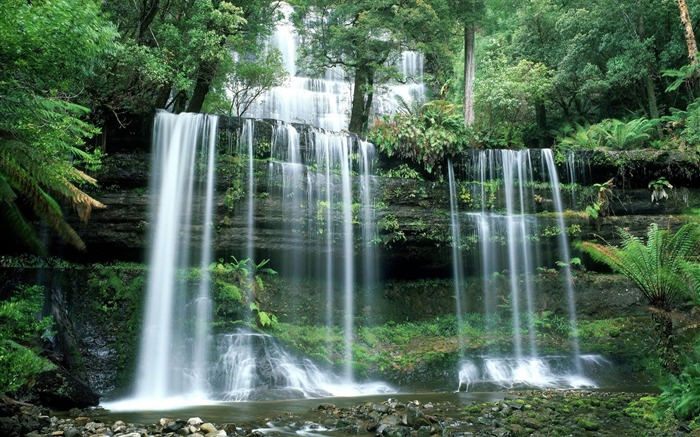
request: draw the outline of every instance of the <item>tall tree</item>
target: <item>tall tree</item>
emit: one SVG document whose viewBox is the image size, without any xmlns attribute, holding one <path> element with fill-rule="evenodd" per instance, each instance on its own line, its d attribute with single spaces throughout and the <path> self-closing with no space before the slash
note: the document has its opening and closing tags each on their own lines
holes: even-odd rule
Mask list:
<svg viewBox="0 0 700 437">
<path fill-rule="evenodd" d="M 107 76 L 95 85 L 100 100 L 109 111 L 125 110 L 149 113 L 156 107 L 172 107 L 176 111 L 200 112 L 214 82 L 223 80 L 235 68 L 231 52 L 245 53 L 257 51 L 265 35 L 270 33 L 275 21 L 279 0 L 168 0 L 141 0 L 135 9 L 130 1 L 119 0 L 104 3 L 104 7 L 121 32 L 121 47 L 106 61 L 110 66 Z"/>
<path fill-rule="evenodd" d="M 683 25 L 688 52 L 688 56 L 691 65 L 695 65 L 698 63 L 697 44 L 686 0 L 677 0 L 680 16 L 680 20 Z"/>
<path fill-rule="evenodd" d="M 432 34 L 438 28 L 438 15 L 428 2 L 413 0 L 398 3 L 390 0 L 307 0 L 297 2 L 296 19 L 302 40 L 302 55 L 313 72 L 320 74 L 328 68 L 342 67 L 353 81 L 353 90 L 349 128 L 353 132 L 361 133 L 367 125 L 376 87 L 397 75 L 393 64 L 403 50 L 411 46 L 416 40 Z"/>
<path fill-rule="evenodd" d="M 477 25 L 485 10 L 485 5 L 483 0 L 451 0 L 451 8 L 456 15 L 461 24 L 463 29 L 464 49 L 464 68 L 463 72 L 464 86 L 464 96 L 463 101 L 464 121 L 466 127 L 474 124 L 475 117 L 474 106 L 474 83 L 476 71 L 475 60 L 475 40 Z"/>
</svg>

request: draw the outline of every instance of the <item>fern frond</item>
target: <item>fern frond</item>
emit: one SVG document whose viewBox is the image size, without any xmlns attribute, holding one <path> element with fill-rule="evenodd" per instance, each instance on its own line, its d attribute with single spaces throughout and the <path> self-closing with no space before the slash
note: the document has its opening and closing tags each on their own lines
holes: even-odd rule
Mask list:
<svg viewBox="0 0 700 437">
<path fill-rule="evenodd" d="M 4 176 L 0 172 L 0 202 L 6 202 L 10 203 L 15 201 L 17 197 L 16 194 L 10 185 L 6 180 Z"/>
<path fill-rule="evenodd" d="M 671 302 L 681 295 L 696 296 L 700 282 L 700 267 L 693 260 L 700 251 L 700 229 L 697 224 L 689 224 L 682 227 L 674 234 L 666 230 L 660 230 L 655 223 L 648 227 L 645 244 L 639 238 L 622 229 L 618 230 L 623 240 L 620 247 L 584 242 L 581 248 L 596 261 L 606 264 L 615 271 L 624 275 L 635 284 L 647 301 L 666 310 Z"/>
<path fill-rule="evenodd" d="M 11 231 L 16 235 L 32 250 L 36 253 L 44 255 L 45 251 L 37 237 L 35 231 L 22 215 L 17 206 L 14 202 L 0 202 L 0 214 L 4 219 Z"/>
</svg>

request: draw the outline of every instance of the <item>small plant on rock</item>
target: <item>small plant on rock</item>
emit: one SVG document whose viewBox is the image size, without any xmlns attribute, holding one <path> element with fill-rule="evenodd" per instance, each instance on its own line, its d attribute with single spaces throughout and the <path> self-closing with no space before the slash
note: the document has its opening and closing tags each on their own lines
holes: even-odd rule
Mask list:
<svg viewBox="0 0 700 437">
<path fill-rule="evenodd" d="M 665 190 L 666 188 L 670 189 L 674 188 L 665 177 L 660 177 L 655 180 L 649 182 L 648 186 L 652 191 L 651 197 L 651 201 L 657 203 L 662 200 L 668 198 L 668 195 Z"/>
</svg>

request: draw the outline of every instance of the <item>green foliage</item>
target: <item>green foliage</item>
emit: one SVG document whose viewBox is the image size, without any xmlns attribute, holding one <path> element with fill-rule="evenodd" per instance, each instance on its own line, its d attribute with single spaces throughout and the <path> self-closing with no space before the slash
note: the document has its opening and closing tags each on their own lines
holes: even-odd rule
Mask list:
<svg viewBox="0 0 700 437">
<path fill-rule="evenodd" d="M 417 114 L 405 114 L 399 113 L 390 118 L 377 119 L 372 125 L 367 138 L 378 147 L 380 152 L 390 157 L 394 156 L 405 159 L 409 159 L 418 164 L 423 166 L 428 173 L 439 172 L 444 161 L 449 157 L 456 155 L 469 145 L 469 136 L 464 126 L 460 106 L 443 101 L 431 101 L 422 106 Z"/>
<path fill-rule="evenodd" d="M 88 277 L 87 285 L 97 293 L 93 302 L 105 317 L 115 317 L 118 312 L 126 308 L 129 313 L 137 312 L 140 300 L 146 285 L 146 270 L 141 264 L 120 263 L 112 265 L 104 265 L 96 264 L 91 266 L 91 271 Z"/>
<path fill-rule="evenodd" d="M 595 199 L 592 204 L 586 206 L 585 211 L 587 215 L 595 221 L 596 228 L 600 227 L 603 217 L 609 214 L 611 206 L 613 183 L 614 179 L 611 179 L 603 183 L 596 183 L 592 186 L 595 191 Z"/>
<path fill-rule="evenodd" d="M 653 202 L 657 202 L 661 200 L 665 199 L 669 196 L 664 189 L 668 188 L 672 189 L 673 187 L 668 180 L 664 177 L 660 177 L 648 183 L 648 188 L 652 189 L 651 200 Z"/>
<path fill-rule="evenodd" d="M 689 420 L 697 417 L 700 412 L 700 350 L 696 347 L 695 353 L 687 359 L 686 363 L 678 377 L 672 377 L 663 386 L 663 392 L 659 399 L 660 405 L 672 409 L 675 415 L 679 418 L 685 420 Z"/>
<path fill-rule="evenodd" d="M 351 107 L 349 131 L 360 133 L 366 128 L 376 88 L 396 78 L 405 82 L 418 79 L 401 77 L 394 63 L 406 47 L 430 49 L 445 46 L 437 43 L 436 35 L 447 35 L 451 29 L 441 25 L 440 19 L 448 16 L 448 9 L 444 3 L 412 0 L 397 3 L 389 0 L 363 0 L 357 1 L 335 0 L 296 0 L 295 21 L 302 41 L 300 53 L 307 71 L 321 76 L 327 68 L 340 67 L 355 81 Z"/>
<path fill-rule="evenodd" d="M 543 64 L 525 60 L 521 60 L 513 65 L 508 62 L 495 41 L 482 62 L 480 74 L 485 77 L 476 83 L 476 127 L 491 137 L 502 138 L 506 147 L 523 147 L 525 132 L 535 118 L 535 105 L 549 102 L 554 90 L 552 77 L 554 72 Z"/>
<path fill-rule="evenodd" d="M 226 89 L 209 96 L 209 103 L 206 107 L 212 112 L 221 113 L 231 116 L 242 117 L 256 100 L 264 93 L 273 88 L 284 85 L 288 77 L 288 73 L 284 70 L 284 65 L 281 53 L 277 50 L 269 50 L 253 56 L 243 58 L 234 63 L 232 70 L 227 76 L 224 84 Z M 219 102 L 214 101 L 219 96 Z"/>
<path fill-rule="evenodd" d="M 697 284 L 689 280 L 685 265 L 700 253 L 700 227 L 693 223 L 682 226 L 676 233 L 660 230 L 655 223 L 648 227 L 646 243 L 623 229 L 619 230 L 622 240 L 621 247 L 584 242 L 581 248 L 595 260 L 607 264 L 614 270 L 623 274 L 634 282 L 646 300 L 653 305 L 661 305 L 660 308 L 667 309 L 669 304 L 681 296 L 689 299 L 698 294 Z"/>
<path fill-rule="evenodd" d="M 602 146 L 615 150 L 632 150 L 638 148 L 651 138 L 650 133 L 659 122 L 656 120 L 650 120 L 643 118 L 639 118 L 626 122 L 615 119 L 607 119 L 594 126 L 600 137 Z"/>
<path fill-rule="evenodd" d="M 32 213 L 50 227 L 60 236 L 78 249 L 85 250 L 83 241 L 66 221 L 59 203 L 64 201 L 74 209 L 83 221 L 87 220 L 92 209 L 104 206 L 80 189 L 85 185 L 95 185 L 95 180 L 82 171 L 96 168 L 100 161 L 100 152 L 85 149 L 84 141 L 99 131 L 84 120 L 90 110 L 79 104 L 78 96 L 84 91 L 85 83 L 97 74 L 95 60 L 107 52 L 115 35 L 114 30 L 102 18 L 97 4 L 90 0 L 49 1 L 30 3 L 12 0 L 0 4 L 0 111 L 3 115 L 0 119 L 0 213 L 15 234 L 36 251 L 42 250 L 25 213 L 19 207 L 20 202 L 28 204 Z"/>
<path fill-rule="evenodd" d="M 691 103 L 683 113 L 685 117 L 681 119 L 683 125 L 683 129 L 680 137 L 686 145 L 693 146 L 700 146 L 700 100 L 696 100 L 695 102 Z"/>
<path fill-rule="evenodd" d="M 676 233 L 660 230 L 655 223 L 648 227 L 646 243 L 620 228 L 622 239 L 621 247 L 584 242 L 581 248 L 596 261 L 605 263 L 614 270 L 623 274 L 634 283 L 655 312 L 652 314 L 657 332 L 662 363 L 670 373 L 677 375 L 679 371 L 673 338 L 673 326 L 668 314 L 674 301 L 681 297 L 687 300 L 697 299 L 700 292 L 700 265 L 697 261 L 697 255 L 700 251 L 700 226 L 693 223 L 682 226 Z"/>
<path fill-rule="evenodd" d="M 0 393 L 12 392 L 23 386 L 31 385 L 37 374 L 52 367 L 48 361 L 38 355 L 41 350 L 39 339 L 51 330 L 52 320 L 48 318 L 39 319 L 43 298 L 43 287 L 36 286 L 30 287 L 18 287 L 15 294 L 7 300 L 0 302 L 0 366 L 3 370 L 0 374 Z"/>
<path fill-rule="evenodd" d="M 423 178 L 419 172 L 409 166 L 408 164 L 402 163 L 398 167 L 390 169 L 384 172 L 384 177 L 393 178 L 409 179 L 413 179 L 423 181 Z"/>
<path fill-rule="evenodd" d="M 255 263 L 250 259 L 243 259 L 239 260 L 232 256 L 230 262 L 225 262 L 221 259 L 209 267 L 213 275 L 215 309 L 217 324 L 224 326 L 238 319 L 246 319 L 249 310 L 255 318 L 255 323 L 261 328 L 272 327 L 277 324 L 277 317 L 262 310 L 264 286 L 262 275 L 277 275 L 276 271 L 266 266 L 270 260 L 264 260 L 259 263 Z"/>
<path fill-rule="evenodd" d="M 675 80 L 664 90 L 668 93 L 677 91 L 683 84 L 688 85 L 697 74 L 700 67 L 698 64 L 688 64 L 676 69 L 662 70 L 661 73 L 665 76 Z"/>
</svg>

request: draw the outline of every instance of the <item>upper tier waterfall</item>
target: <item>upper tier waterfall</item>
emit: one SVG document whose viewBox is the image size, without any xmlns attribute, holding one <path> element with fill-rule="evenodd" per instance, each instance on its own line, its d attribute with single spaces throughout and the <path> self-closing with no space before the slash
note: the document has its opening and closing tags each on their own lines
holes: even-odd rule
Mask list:
<svg viewBox="0 0 700 437">
<path fill-rule="evenodd" d="M 299 66 L 299 39 L 291 19 L 294 10 L 289 4 L 281 3 L 280 8 L 283 15 L 267 45 L 280 51 L 289 79 L 286 85 L 274 88 L 255 101 L 245 116 L 255 118 L 266 118 L 277 119 L 289 122 L 309 124 L 330 131 L 340 131 L 348 128 L 352 91 L 352 79 L 339 67 L 329 68 L 322 77 L 309 76 L 309 72 Z M 407 105 L 416 102 L 421 103 L 425 101 L 426 89 L 423 83 L 423 55 L 417 52 L 404 51 L 396 67 L 401 77 L 401 83 L 389 84 L 380 88 L 377 92 L 373 109 L 375 115 L 392 114 L 403 100 Z"/>
</svg>

